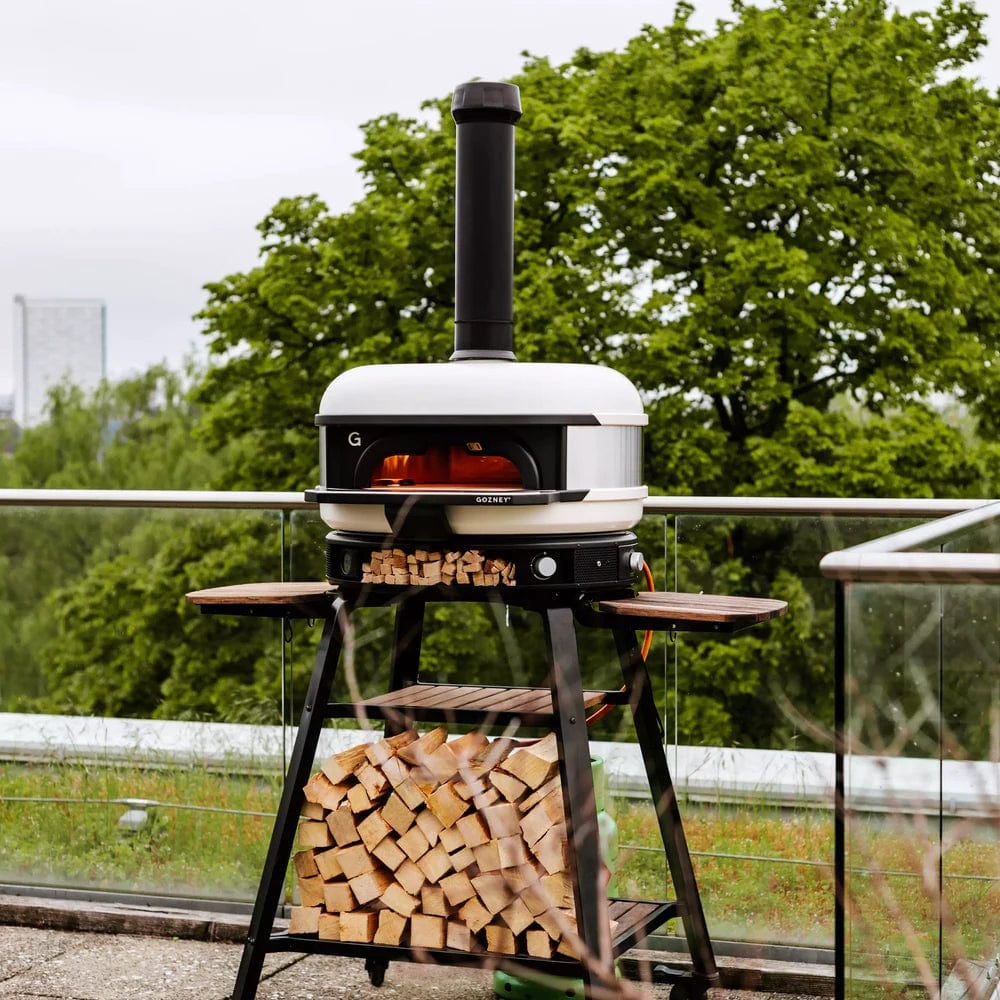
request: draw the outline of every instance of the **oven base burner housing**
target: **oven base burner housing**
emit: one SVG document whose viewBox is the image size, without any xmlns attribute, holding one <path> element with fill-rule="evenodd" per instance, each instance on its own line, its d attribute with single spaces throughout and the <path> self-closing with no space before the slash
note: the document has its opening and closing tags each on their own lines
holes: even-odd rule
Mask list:
<svg viewBox="0 0 1000 1000">
<path fill-rule="evenodd" d="M 386 591 L 436 585 L 451 585 L 468 594 L 490 588 L 515 601 L 519 593 L 541 590 L 596 591 L 630 589 L 642 567 L 642 556 L 637 550 L 636 536 L 630 531 L 546 537 L 456 536 L 404 542 L 381 535 L 335 531 L 327 535 L 327 577 L 330 582 L 348 588 L 375 587 Z M 482 566 L 456 578 L 454 571 L 479 556 Z M 396 560 L 395 576 L 383 576 L 378 565 L 384 556 L 387 565 Z M 376 582 L 372 582 L 373 555 L 376 563 Z M 451 559 L 450 570 L 441 570 Z"/>
</svg>

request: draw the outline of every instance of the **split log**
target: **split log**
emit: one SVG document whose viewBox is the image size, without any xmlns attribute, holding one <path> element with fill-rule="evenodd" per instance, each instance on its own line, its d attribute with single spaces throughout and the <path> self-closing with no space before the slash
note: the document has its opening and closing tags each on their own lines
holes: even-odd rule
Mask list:
<svg viewBox="0 0 1000 1000">
<path fill-rule="evenodd" d="M 383 773 L 391 786 L 395 789 L 409 778 L 411 767 L 396 757 L 392 757 L 380 765 Z"/>
<path fill-rule="evenodd" d="M 347 801 L 351 810 L 355 815 L 359 815 L 368 811 L 373 808 L 373 804 L 364 785 L 359 784 L 351 785 L 347 793 Z"/>
<path fill-rule="evenodd" d="M 563 823 L 550 829 L 532 848 L 532 853 L 550 875 L 565 871 L 568 863 L 567 855 L 566 828 Z"/>
<path fill-rule="evenodd" d="M 439 885 L 426 885 L 422 887 L 420 895 L 420 908 L 423 913 L 431 915 L 446 917 L 450 915 L 450 908 L 446 899 L 443 887 Z"/>
<path fill-rule="evenodd" d="M 374 937 L 374 943 L 386 945 L 398 945 L 402 944 L 408 925 L 408 919 L 391 909 L 382 909 L 378 915 L 378 925 Z"/>
<path fill-rule="evenodd" d="M 340 940 L 345 942 L 372 943 L 377 929 L 377 913 L 370 910 L 358 910 L 340 914 Z"/>
<path fill-rule="evenodd" d="M 306 906 L 291 907 L 290 920 L 288 931 L 291 934 L 318 934 L 320 917 L 323 911 L 321 906 Z"/>
<path fill-rule="evenodd" d="M 466 847 L 462 847 L 459 851 L 449 855 L 452 866 L 456 872 L 460 872 L 464 871 L 475 864 L 475 858 L 474 849 Z"/>
<path fill-rule="evenodd" d="M 467 846 L 458 825 L 450 827 L 444 827 L 439 833 L 439 841 L 451 855 Z"/>
<path fill-rule="evenodd" d="M 395 786 L 395 792 L 409 809 L 413 810 L 422 809 L 426 804 L 426 796 L 416 781 L 415 782 L 411 775 Z"/>
<path fill-rule="evenodd" d="M 329 912 L 335 912 L 339 913 L 353 911 L 358 905 L 351 887 L 348 883 L 341 882 L 325 883 L 323 892 L 325 909 Z"/>
<path fill-rule="evenodd" d="M 377 768 L 367 763 L 360 767 L 356 773 L 357 780 L 364 786 L 369 797 L 373 803 L 381 799 L 388 790 L 390 786 L 387 778 L 380 768 Z"/>
<path fill-rule="evenodd" d="M 392 792 L 386 802 L 381 808 L 381 817 L 396 833 L 401 835 L 406 833 L 414 823 L 416 815 L 396 792 Z"/>
<path fill-rule="evenodd" d="M 357 832 L 363 842 L 370 852 L 387 836 L 392 832 L 392 828 L 378 811 L 373 811 L 357 825 Z"/>
<path fill-rule="evenodd" d="M 467 875 L 460 871 L 442 878 L 440 885 L 449 905 L 455 907 L 476 896 L 476 891 Z"/>
<path fill-rule="evenodd" d="M 429 883 L 438 883 L 442 877 L 452 870 L 451 858 L 441 845 L 437 845 L 429 850 L 415 861 Z"/>
<path fill-rule="evenodd" d="M 457 826 L 467 847 L 474 848 L 490 841 L 490 832 L 484 819 L 477 811 L 457 819 Z"/>
<path fill-rule="evenodd" d="M 412 860 L 406 859 L 394 872 L 395 879 L 410 895 L 417 896 L 426 881 L 424 874 Z"/>
<path fill-rule="evenodd" d="M 497 872 L 502 868 L 497 841 L 491 840 L 472 849 L 476 865 L 481 873 Z"/>
<path fill-rule="evenodd" d="M 305 848 L 309 847 L 320 848 L 333 846 L 334 840 L 326 821 L 305 820 L 298 825 L 297 838 L 300 845 Z"/>
<path fill-rule="evenodd" d="M 300 878 L 298 882 L 300 893 L 300 900 L 302 905 L 307 907 L 322 906 L 324 902 L 324 892 L 326 884 L 319 875 L 307 878 Z"/>
<path fill-rule="evenodd" d="M 359 843 L 351 846 L 337 849 L 337 860 L 341 867 L 346 878 L 350 879 L 375 869 L 375 862 L 365 846 Z"/>
<path fill-rule="evenodd" d="M 319 916 L 318 931 L 318 935 L 321 940 L 331 940 L 335 941 L 340 940 L 340 917 L 339 913 L 330 913 L 324 912 Z"/>
<path fill-rule="evenodd" d="M 348 792 L 348 786 L 344 784 L 334 784 L 322 770 L 312 776 L 309 781 L 303 788 L 303 794 L 307 803 L 318 805 L 323 808 L 330 810 L 336 809 Z"/>
<path fill-rule="evenodd" d="M 443 726 L 438 726 L 398 750 L 397 756 L 411 765 L 419 765 L 445 742 L 448 736 L 447 729 Z"/>
<path fill-rule="evenodd" d="M 561 789 L 561 777 L 557 774 L 540 786 L 529 795 L 517 802 L 519 810 L 523 815 L 529 812 L 550 793 L 555 789 Z"/>
<path fill-rule="evenodd" d="M 301 819 L 316 820 L 323 820 L 325 816 L 326 811 L 322 805 L 305 800 L 303 803 L 299 814 Z"/>
<path fill-rule="evenodd" d="M 482 873 L 471 879 L 473 885 L 480 900 L 491 915 L 498 913 L 512 902 L 514 898 L 505 876 L 498 872 Z"/>
<path fill-rule="evenodd" d="M 516 898 L 506 907 L 500 911 L 500 917 L 515 936 L 523 932 L 535 922 L 534 916 L 520 898 Z"/>
<path fill-rule="evenodd" d="M 519 835 L 499 838 L 496 842 L 498 851 L 500 867 L 506 869 L 528 863 L 529 859 L 528 848 L 523 838 Z"/>
<path fill-rule="evenodd" d="M 443 828 L 451 827 L 467 812 L 468 804 L 457 794 L 452 784 L 442 784 L 430 794 L 427 800 L 427 806 L 441 823 Z"/>
<path fill-rule="evenodd" d="M 463 922 L 449 919 L 446 930 L 446 946 L 451 949 L 467 952 L 472 951 L 473 945 L 472 930 Z"/>
<path fill-rule="evenodd" d="M 395 883 L 392 873 L 377 868 L 371 872 L 367 872 L 352 879 L 348 883 L 357 902 L 362 905 L 380 898 L 389 886 Z M 334 907 L 327 908 L 335 911 Z"/>
<path fill-rule="evenodd" d="M 343 876 L 343 870 L 339 862 L 336 849 L 332 849 L 318 852 L 314 855 L 314 858 L 318 873 L 325 881 L 330 881 Z"/>
<path fill-rule="evenodd" d="M 402 836 L 398 839 L 397 843 L 411 861 L 415 861 L 421 857 L 428 851 L 430 846 L 426 837 L 420 828 L 414 825 Z"/>
<path fill-rule="evenodd" d="M 418 737 L 413 730 L 408 729 L 396 735 L 384 738 L 367 745 L 365 750 L 368 761 L 373 765 L 377 766 L 382 765 L 398 753 L 400 749 L 415 741 Z"/>
<path fill-rule="evenodd" d="M 445 928 L 446 920 L 442 917 L 419 913 L 414 913 L 410 920 L 410 947 L 415 948 L 430 948 L 439 949 L 445 946 Z"/>
<path fill-rule="evenodd" d="M 492 916 L 489 911 L 478 898 L 474 896 L 462 904 L 457 913 L 458 918 L 469 928 L 472 933 L 477 933 L 490 923 Z"/>
<path fill-rule="evenodd" d="M 332 784 L 337 785 L 342 784 L 352 777 L 367 759 L 366 754 L 366 745 L 362 744 L 333 755 L 321 764 L 322 771 Z"/>
<path fill-rule="evenodd" d="M 440 834 L 444 828 L 442 821 L 433 813 L 428 809 L 423 810 L 416 814 L 416 823 L 426 837 L 431 848 L 433 848 L 439 843 Z"/>
<path fill-rule="evenodd" d="M 395 838 L 390 835 L 381 840 L 372 850 L 371 854 L 390 870 L 395 871 L 407 860 L 404 852 L 399 848 Z"/>
<path fill-rule="evenodd" d="M 486 928 L 486 945 L 487 951 L 501 954 L 512 955 L 516 953 L 515 939 L 514 935 L 506 925 L 498 924 L 489 924 Z"/>
<path fill-rule="evenodd" d="M 512 752 L 502 764 L 502 770 L 522 781 L 532 789 L 536 789 L 555 775 L 558 770 L 558 747 L 555 734 L 551 733 L 535 743 Z"/>
<path fill-rule="evenodd" d="M 496 840 L 513 836 L 521 836 L 518 813 L 516 807 L 510 803 L 497 803 L 479 811 L 487 823 L 491 839 Z"/>
<path fill-rule="evenodd" d="M 399 883 L 394 883 L 385 890 L 382 896 L 382 901 L 387 907 L 403 917 L 408 917 L 416 911 L 419 905 L 419 899 L 409 893 Z"/>
<path fill-rule="evenodd" d="M 538 958 L 549 959 L 552 957 L 552 942 L 550 937 L 544 930 L 532 929 L 527 929 L 525 936 L 526 949 L 529 956 Z"/>
<path fill-rule="evenodd" d="M 527 785 L 517 778 L 497 769 L 489 770 L 489 781 L 498 790 L 505 800 L 512 803 L 521 798 L 527 790 Z"/>
<path fill-rule="evenodd" d="M 300 878 L 306 878 L 318 875 L 319 871 L 316 860 L 316 853 L 314 849 L 310 848 L 296 853 L 292 859 L 293 866 L 297 876 Z"/>
<path fill-rule="evenodd" d="M 333 837 L 339 847 L 345 847 L 351 844 L 359 842 L 361 838 L 356 825 L 355 816 L 348 803 L 344 803 L 337 809 L 330 813 L 327 817 L 326 822 Z"/>
</svg>

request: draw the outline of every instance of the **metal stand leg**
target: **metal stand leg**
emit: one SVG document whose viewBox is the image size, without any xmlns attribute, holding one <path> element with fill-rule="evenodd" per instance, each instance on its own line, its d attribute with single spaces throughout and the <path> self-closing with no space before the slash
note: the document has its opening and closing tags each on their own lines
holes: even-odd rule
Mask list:
<svg viewBox="0 0 1000 1000">
<path fill-rule="evenodd" d="M 324 626 L 278 810 L 233 994 L 233 1000 L 255 1000 L 277 908 L 283 894 L 287 867 L 296 833 L 297 821 L 303 802 L 302 789 L 309 779 L 343 642 L 343 635 L 347 622 L 347 609 L 343 599 L 337 598 Z"/>
<path fill-rule="evenodd" d="M 394 691 L 417 683 L 423 635 L 423 628 L 426 600 L 421 596 L 412 596 L 403 599 L 396 609 L 392 665 L 389 690 Z M 388 736 L 401 732 L 411 724 L 409 720 L 399 716 L 387 721 L 384 732 Z"/>
<path fill-rule="evenodd" d="M 585 948 L 582 962 L 585 993 L 591 997 L 594 988 L 616 989 L 606 888 L 598 874 L 602 871 L 591 761 L 572 608 L 547 608 L 543 615 L 551 668 L 550 680 L 559 755 L 560 773 L 565 800 L 568 842 L 571 846 L 578 934 Z"/>
<path fill-rule="evenodd" d="M 704 996 L 707 989 L 720 981 L 675 793 L 667 762 L 663 735 L 658 718 L 650 681 L 635 633 L 628 629 L 614 629 L 614 636 L 624 676 L 630 696 L 630 705 L 653 799 L 670 873 L 681 914 L 694 972 L 691 978 L 676 976 L 677 983 L 684 982 L 691 995 Z"/>
</svg>

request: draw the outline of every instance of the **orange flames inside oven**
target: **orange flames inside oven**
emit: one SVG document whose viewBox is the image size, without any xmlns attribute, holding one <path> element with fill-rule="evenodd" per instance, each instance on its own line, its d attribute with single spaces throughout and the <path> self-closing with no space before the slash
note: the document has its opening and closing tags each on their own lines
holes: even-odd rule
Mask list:
<svg viewBox="0 0 1000 1000">
<path fill-rule="evenodd" d="M 515 464 L 505 457 L 478 453 L 474 450 L 478 443 L 472 442 L 466 445 L 431 446 L 423 454 L 387 456 L 374 472 L 369 485 L 373 488 L 430 489 L 521 489 L 523 485 L 521 475 Z"/>
</svg>

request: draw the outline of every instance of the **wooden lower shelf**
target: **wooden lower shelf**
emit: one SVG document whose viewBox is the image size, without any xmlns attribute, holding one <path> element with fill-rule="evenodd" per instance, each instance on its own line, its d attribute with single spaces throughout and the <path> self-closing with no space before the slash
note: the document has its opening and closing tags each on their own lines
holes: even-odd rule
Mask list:
<svg viewBox="0 0 1000 1000">
<path fill-rule="evenodd" d="M 271 936 L 266 950 L 273 952 L 304 952 L 371 959 L 378 961 L 418 961 L 432 964 L 495 967 L 515 966 L 526 969 L 535 969 L 557 975 L 572 975 L 579 970 L 580 961 L 562 956 L 542 960 L 523 954 L 505 955 L 482 951 L 466 952 L 450 949 L 414 949 L 409 947 L 323 940 L 314 935 L 296 935 L 282 933 Z M 609 902 L 610 920 L 617 922 L 612 941 L 613 953 L 615 957 L 635 946 L 666 921 L 678 916 L 679 907 L 677 901 L 648 901 L 612 898 Z"/>
<path fill-rule="evenodd" d="M 515 719 L 527 726 L 544 726 L 549 724 L 554 714 L 551 693 L 548 688 L 490 687 L 467 685 L 418 683 L 356 703 L 341 703 L 328 705 L 327 718 L 354 718 L 361 709 L 368 718 L 434 722 L 505 724 Z M 584 710 L 589 711 L 608 703 L 623 704 L 628 701 L 625 691 L 583 691 Z"/>
</svg>

